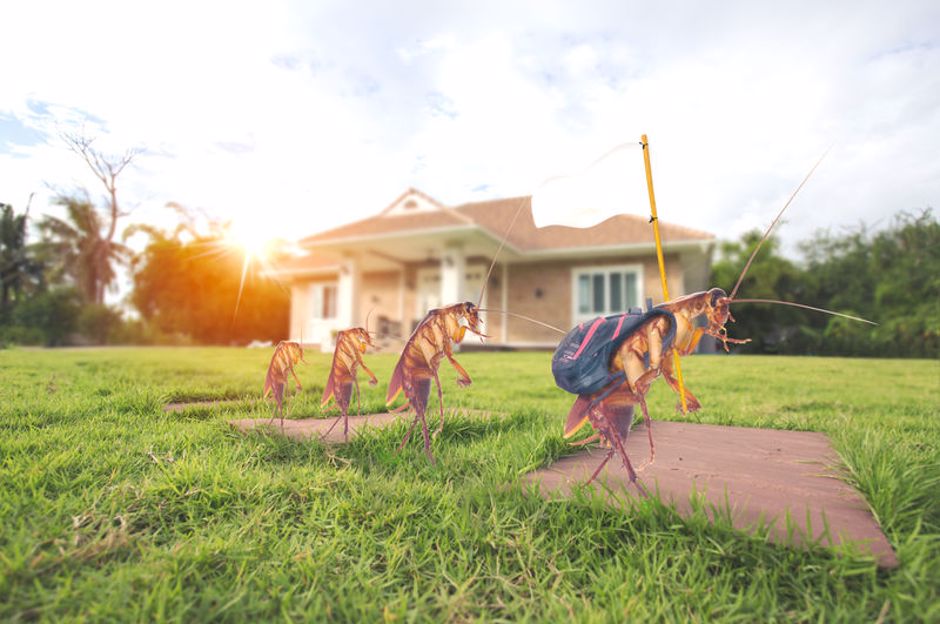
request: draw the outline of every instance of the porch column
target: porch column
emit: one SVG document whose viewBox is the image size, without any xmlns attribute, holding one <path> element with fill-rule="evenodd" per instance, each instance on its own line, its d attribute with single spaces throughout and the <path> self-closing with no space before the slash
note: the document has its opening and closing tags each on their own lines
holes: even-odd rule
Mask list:
<svg viewBox="0 0 940 624">
<path fill-rule="evenodd" d="M 337 321 L 340 329 L 352 328 L 361 322 L 360 315 L 361 269 L 357 258 L 353 256 L 347 256 L 342 261 L 339 271 L 337 291 Z"/>
<path fill-rule="evenodd" d="M 465 295 L 465 287 L 466 265 L 463 249 L 459 246 L 449 245 L 443 249 L 441 260 L 441 305 L 445 306 L 462 302 Z"/>
</svg>

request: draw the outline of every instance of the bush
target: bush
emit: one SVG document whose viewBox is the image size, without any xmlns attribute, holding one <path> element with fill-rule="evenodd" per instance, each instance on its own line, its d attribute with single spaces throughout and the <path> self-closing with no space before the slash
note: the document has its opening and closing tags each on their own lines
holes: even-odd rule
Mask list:
<svg viewBox="0 0 940 624">
<path fill-rule="evenodd" d="M 48 346 L 58 346 L 66 344 L 68 337 L 76 331 L 81 308 L 79 295 L 73 289 L 57 289 L 40 294 L 17 305 L 13 314 L 14 324 L 31 331 L 28 335 L 35 336 L 37 332 L 42 334 L 42 343 Z"/>
<path fill-rule="evenodd" d="M 123 324 L 121 312 L 106 305 L 100 304 L 87 304 L 81 308 L 77 321 L 78 332 L 86 339 L 92 343 L 101 345 L 116 342 Z"/>
<path fill-rule="evenodd" d="M 191 338 L 183 334 L 169 334 L 161 331 L 151 323 L 140 319 L 133 319 L 122 322 L 110 336 L 112 344 L 171 346 L 188 346 L 196 344 Z"/>
<path fill-rule="evenodd" d="M 0 348 L 7 348 L 14 345 L 40 345 L 45 344 L 45 334 L 38 328 L 27 327 L 20 325 L 0 325 Z"/>
</svg>

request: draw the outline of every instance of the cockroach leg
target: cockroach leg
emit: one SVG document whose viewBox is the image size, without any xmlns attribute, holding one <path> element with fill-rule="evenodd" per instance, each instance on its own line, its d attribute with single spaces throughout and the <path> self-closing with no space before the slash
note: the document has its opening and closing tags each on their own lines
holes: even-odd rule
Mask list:
<svg viewBox="0 0 940 624">
<path fill-rule="evenodd" d="M 409 429 L 403 439 L 398 448 L 398 452 L 400 453 L 410 438 L 414 430 L 419 419 L 417 412 Z"/>
<path fill-rule="evenodd" d="M 648 494 L 643 486 L 639 481 L 636 473 L 626 453 L 619 435 L 613 435 L 613 442 L 614 446 L 621 455 L 624 465 L 627 470 L 630 482 L 634 484 L 643 497 L 648 497 Z"/>
<path fill-rule="evenodd" d="M 437 370 L 433 370 L 434 378 L 436 385 L 439 399 L 440 421 L 439 426 L 432 436 L 435 438 L 443 431 L 444 423 L 444 406 L 442 389 Z"/>
<path fill-rule="evenodd" d="M 586 445 L 596 441 L 601 438 L 600 433 L 594 433 L 594 434 L 585 439 L 570 443 L 569 442 L 569 446 L 577 447 Z"/>
<path fill-rule="evenodd" d="M 637 470 L 641 471 L 652 465 L 655 459 L 655 446 L 652 433 L 652 424 L 645 398 L 639 401 L 643 412 L 644 418 L 647 428 L 648 437 L 650 452 L 649 460 Z"/>
<path fill-rule="evenodd" d="M 604 467 L 612 457 L 614 453 L 614 449 L 611 449 L 591 476 L 585 484 L 590 484 L 598 475 Z"/>
<path fill-rule="evenodd" d="M 430 440 L 429 429 L 424 414 L 421 414 L 422 431 L 424 439 L 424 445 L 426 454 L 430 462 L 433 464 L 435 463 L 435 459 L 431 451 L 430 444 Z"/>
<path fill-rule="evenodd" d="M 325 433 L 320 436 L 322 440 L 327 438 L 328 436 L 339 422 L 340 420 L 344 418 L 344 414 L 341 413 L 334 421 L 330 427 Z"/>
<path fill-rule="evenodd" d="M 362 417 L 361 405 L 360 390 L 357 377 L 354 377 L 354 386 L 356 391 L 357 405 L 357 410 L 358 416 Z M 344 417 L 344 440 L 348 443 L 348 417 Z"/>
</svg>

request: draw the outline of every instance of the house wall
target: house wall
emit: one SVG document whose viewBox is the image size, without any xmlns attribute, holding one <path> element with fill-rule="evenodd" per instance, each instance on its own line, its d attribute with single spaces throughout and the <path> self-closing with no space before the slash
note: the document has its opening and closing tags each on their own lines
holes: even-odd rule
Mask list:
<svg viewBox="0 0 940 624">
<path fill-rule="evenodd" d="M 312 314 L 309 292 L 309 282 L 296 282 L 291 285 L 291 303 L 289 340 L 299 341 L 301 336 L 302 326 L 305 320 L 310 318 Z"/>
<path fill-rule="evenodd" d="M 375 322 L 381 316 L 397 321 L 399 317 L 399 297 L 400 275 L 398 271 L 363 273 L 360 292 L 360 302 L 359 309 L 361 318 L 358 322 L 365 323 L 365 319 L 371 309 L 370 329 L 375 330 Z"/>
<path fill-rule="evenodd" d="M 542 262 L 509 264 L 504 274 L 502 263 L 495 266 L 487 288 L 486 306 L 529 316 L 567 331 L 574 325 L 572 317 L 572 271 L 578 268 L 633 264 L 642 265 L 642 296 L 658 303 L 663 300 L 656 256 L 637 257 L 611 256 L 605 258 L 585 260 L 554 260 Z M 385 316 L 394 321 L 401 321 L 402 335 L 409 335 L 415 322 L 421 319 L 416 310 L 417 293 L 416 289 L 417 269 L 431 263 L 405 265 L 402 271 L 365 272 L 362 276 L 359 306 L 363 323 L 367 313 L 372 309 L 371 328 L 375 330 L 378 317 Z M 505 322 L 508 343 L 520 345 L 556 345 L 560 336 L 555 332 L 518 318 L 512 318 L 495 313 L 483 313 L 490 344 L 503 344 L 503 326 Z M 665 258 L 670 296 L 676 297 L 688 292 L 686 281 L 692 290 L 704 290 L 709 258 L 705 253 L 684 253 L 681 258 L 678 254 L 667 254 Z M 302 334 L 308 339 L 305 323 L 312 318 L 310 287 L 316 282 L 335 283 L 335 277 L 300 281 L 291 285 L 291 314 L 290 337 L 296 341 Z M 536 296 L 536 289 L 541 290 L 541 297 Z"/>
<path fill-rule="evenodd" d="M 300 341 L 302 337 L 305 343 L 315 342 L 310 335 L 309 324 L 313 316 L 313 303 L 311 295 L 311 286 L 315 284 L 336 284 L 336 276 L 294 281 L 291 286 L 290 340 Z"/>
<path fill-rule="evenodd" d="M 508 293 L 508 311 L 525 315 L 566 330 L 573 327 L 572 309 L 573 305 L 572 272 L 578 268 L 638 264 L 642 266 L 642 287 L 643 299 L 650 298 L 656 303 L 663 300 L 657 260 L 655 256 L 634 258 L 615 257 L 573 261 L 549 261 L 537 263 L 515 264 L 509 266 Z M 552 344 L 557 343 L 560 337 L 557 332 L 517 318 L 507 318 L 509 343 Z M 672 298 L 685 294 L 684 269 L 677 254 L 667 254 L 664 258 L 667 270 L 667 283 Z M 493 342 L 500 342 L 500 335 L 494 329 L 489 332 L 494 338 Z M 541 289 L 541 299 L 535 293 Z"/>
<path fill-rule="evenodd" d="M 530 317 L 565 330 L 570 329 L 571 287 L 571 263 L 554 261 L 528 264 L 514 264 L 509 266 L 508 293 L 508 311 Z M 519 318 L 506 317 L 509 343 L 557 343 L 561 336 L 555 332 Z M 536 289 L 540 289 L 542 293 L 541 298 L 536 296 Z"/>
</svg>

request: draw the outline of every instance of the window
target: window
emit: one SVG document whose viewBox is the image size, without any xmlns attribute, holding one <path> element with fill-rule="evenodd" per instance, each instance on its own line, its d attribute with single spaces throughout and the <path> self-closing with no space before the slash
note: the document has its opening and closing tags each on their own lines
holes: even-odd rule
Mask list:
<svg viewBox="0 0 940 624">
<path fill-rule="evenodd" d="M 316 283 L 311 285 L 312 310 L 312 318 L 316 320 L 331 320 L 337 318 L 337 309 L 338 289 L 336 284 L 318 284 Z"/>
<path fill-rule="evenodd" d="M 322 318 L 327 319 L 335 319 L 337 316 L 337 286 L 333 285 L 328 285 L 323 287 L 323 295 Z"/>
<path fill-rule="evenodd" d="M 640 307 L 642 290 L 641 269 L 639 265 L 629 266 L 595 267 L 576 269 L 574 273 L 574 309 L 576 321 L 622 312 L 634 307 Z"/>
</svg>

